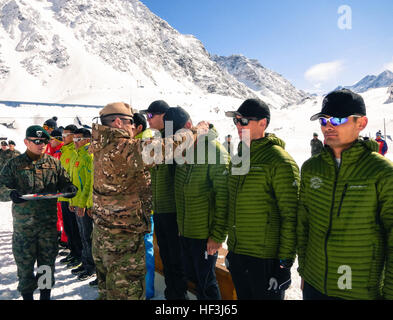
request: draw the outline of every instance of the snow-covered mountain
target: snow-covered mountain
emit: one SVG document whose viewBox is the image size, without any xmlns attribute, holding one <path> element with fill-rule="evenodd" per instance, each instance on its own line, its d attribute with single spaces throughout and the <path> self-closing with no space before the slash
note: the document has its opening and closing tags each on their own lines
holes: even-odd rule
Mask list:
<svg viewBox="0 0 393 320">
<path fill-rule="evenodd" d="M 221 68 L 227 71 L 239 81 L 243 83 L 253 90 L 257 92 L 261 100 L 274 101 L 274 105 L 279 105 L 281 108 L 292 104 L 298 104 L 305 100 L 309 95 L 302 91 L 297 89 L 287 80 L 281 75 L 262 66 L 258 60 L 254 59 L 250 59 L 242 55 L 232 55 L 228 57 L 213 55 L 211 59 L 219 64 Z"/>
<path fill-rule="evenodd" d="M 381 73 L 377 76 L 373 75 L 368 75 L 361 80 L 355 84 L 351 86 L 343 86 L 345 87 L 340 86 L 336 89 L 346 88 L 351 90 L 355 92 L 361 93 L 366 91 L 370 89 L 380 88 L 384 87 L 388 87 L 393 84 L 393 73 L 389 70 L 385 70 L 385 71 Z"/>
<path fill-rule="evenodd" d="M 388 98 L 384 103 L 384 104 L 388 104 L 393 103 L 393 83 L 388 89 L 387 94 L 388 92 L 389 96 Z"/>
<path fill-rule="evenodd" d="M 211 93 L 243 99 L 247 97 L 257 97 L 254 92 L 224 71 L 213 61 L 201 42 L 193 36 L 180 34 L 166 22 L 155 15 L 138 0 L 4 0 L 0 0 L 0 86 L 3 99 L 31 100 L 61 102 L 66 101 L 83 103 L 83 97 L 94 91 L 98 93 L 96 104 L 103 103 L 99 98 L 114 93 L 129 97 L 139 88 L 155 88 L 158 93 L 172 91 L 199 95 Z"/>
</svg>

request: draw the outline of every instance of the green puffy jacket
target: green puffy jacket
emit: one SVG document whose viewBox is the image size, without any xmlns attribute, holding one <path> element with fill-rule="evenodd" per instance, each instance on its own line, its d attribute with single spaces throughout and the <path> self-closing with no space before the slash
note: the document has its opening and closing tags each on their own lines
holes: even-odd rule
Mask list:
<svg viewBox="0 0 393 320">
<path fill-rule="evenodd" d="M 76 187 L 78 188 L 78 192 L 74 198 L 70 199 L 70 205 L 81 208 L 92 208 L 92 199 L 91 195 L 93 191 L 94 174 L 93 165 L 93 155 L 88 152 L 88 149 L 91 143 L 89 143 L 76 150 L 77 154 L 71 160 L 70 172 L 71 170 L 71 180 Z"/>
<path fill-rule="evenodd" d="M 351 147 L 342 153 L 341 164 L 338 169 L 332 150 L 326 146 L 321 154 L 306 161 L 302 166 L 300 196 L 297 231 L 298 239 L 299 272 L 305 281 L 323 294 L 344 299 L 377 299 L 382 296 L 393 299 L 393 163 L 377 153 L 378 145 L 375 141 L 359 138 Z M 385 280 L 382 275 L 385 266 Z"/>
<path fill-rule="evenodd" d="M 61 155 L 60 160 L 61 164 L 65 169 L 67 173 L 71 176 L 70 166 L 72 157 L 76 156 L 76 152 L 74 143 L 72 142 L 66 145 L 64 145 L 61 149 Z M 64 198 L 58 198 L 58 201 L 69 202 L 70 202 L 70 199 Z"/>
<path fill-rule="evenodd" d="M 217 133 L 213 127 L 206 136 L 198 138 L 198 142 L 194 144 L 194 164 L 189 163 L 176 165 L 175 179 L 175 193 L 178 228 L 181 236 L 196 239 L 206 239 L 210 237 L 217 242 L 224 242 L 227 234 L 226 226 L 228 193 L 227 190 L 227 184 L 229 160 L 229 155 L 223 146 L 216 140 Z M 198 153 L 197 150 L 202 150 L 197 146 L 205 144 L 205 150 Z"/>
<path fill-rule="evenodd" d="M 289 154 L 284 149 L 286 143 L 272 134 L 267 134 L 265 138 L 252 141 L 249 149 L 244 145 L 245 151 L 249 151 L 249 171 L 244 175 L 233 175 L 233 169 L 241 165 L 232 165 L 228 183 L 229 195 L 228 238 L 227 242 L 229 250 L 235 253 L 261 258 L 288 259 L 294 259 L 296 250 L 296 217 L 298 198 L 298 188 L 300 180 L 298 166 Z M 244 161 L 248 160 L 242 152 Z M 241 151 L 242 145 L 241 143 L 238 150 Z"/>
</svg>

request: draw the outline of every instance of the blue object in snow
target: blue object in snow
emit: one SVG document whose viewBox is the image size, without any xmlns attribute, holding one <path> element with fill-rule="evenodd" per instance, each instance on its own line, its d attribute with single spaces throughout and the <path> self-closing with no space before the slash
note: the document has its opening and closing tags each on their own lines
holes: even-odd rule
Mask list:
<svg viewBox="0 0 393 320">
<path fill-rule="evenodd" d="M 145 235 L 144 238 L 145 247 L 146 265 L 146 274 L 145 278 L 146 290 L 146 299 L 150 299 L 155 296 L 154 295 L 154 288 L 155 266 L 154 253 L 153 240 L 154 224 L 153 220 L 153 216 L 151 216 L 151 231 L 150 233 Z"/>
</svg>

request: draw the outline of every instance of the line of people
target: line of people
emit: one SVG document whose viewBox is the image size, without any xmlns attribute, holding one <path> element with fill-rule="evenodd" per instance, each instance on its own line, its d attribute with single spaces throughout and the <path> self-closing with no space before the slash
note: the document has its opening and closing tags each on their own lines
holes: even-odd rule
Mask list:
<svg viewBox="0 0 393 320">
<path fill-rule="evenodd" d="M 98 113 L 101 124 L 93 123 L 89 150 L 82 147 L 92 160 L 91 170 L 94 174 L 89 200 L 80 207 L 67 199 L 61 201 L 65 226 L 65 212 L 83 212 L 93 220 L 91 249 L 97 276 L 99 299 L 146 299 L 146 264 L 145 239 L 152 231 L 152 217 L 164 270 L 166 299 L 187 300 L 187 280 L 195 282 L 198 300 L 219 300 L 222 296 L 214 273 L 218 252 L 225 240 L 228 246 L 226 265 L 231 274 L 238 299 L 263 299 L 282 300 L 291 282 L 291 268 L 297 255 L 304 299 L 393 299 L 393 245 L 392 236 L 393 218 L 393 163 L 378 153 L 378 143 L 374 140 L 360 137 L 360 133 L 367 125 L 366 107 L 361 96 L 343 88 L 328 94 L 323 101 L 321 112 L 311 117 L 312 121 L 319 120 L 325 143 L 322 150 L 303 164 L 301 170 L 285 149 L 285 142 L 267 131 L 271 116 L 269 108 L 262 100 L 246 99 L 237 110 L 224 113 L 235 123 L 241 141 L 236 155 L 231 156 L 217 140 L 218 134 L 213 124 L 202 121 L 195 126 L 189 114 L 181 107 L 171 107 L 162 100 L 155 101 L 138 114 L 126 103 L 110 103 Z M 25 228 L 27 211 L 37 209 L 23 202 L 20 196 L 26 188 L 18 183 L 17 175 L 26 173 L 15 167 L 23 158 L 26 162 L 29 152 L 7 163 L 0 175 L 0 200 L 4 201 L 11 190 L 15 221 Z M 25 143 L 31 149 L 44 143 L 41 138 L 32 138 L 27 131 Z M 57 189 L 74 189 L 78 177 L 63 183 Z M 61 169 L 65 172 L 72 163 L 71 156 L 66 156 Z M 151 131 L 138 124 L 144 114 Z M 42 166 L 35 172 L 42 175 L 48 166 Z M 66 127 L 62 135 L 65 139 L 72 130 Z M 31 169 L 36 157 L 29 155 Z M 87 138 L 81 133 L 75 143 Z M 24 286 L 20 284 L 19 290 L 24 294 Z M 79 185 L 76 195 L 84 188 Z"/>
</svg>

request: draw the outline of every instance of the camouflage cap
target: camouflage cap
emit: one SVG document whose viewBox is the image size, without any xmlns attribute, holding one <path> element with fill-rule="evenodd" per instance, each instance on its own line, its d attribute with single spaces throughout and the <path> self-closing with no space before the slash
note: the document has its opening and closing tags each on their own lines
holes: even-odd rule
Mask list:
<svg viewBox="0 0 393 320">
<path fill-rule="evenodd" d="M 122 102 L 118 102 L 114 103 L 111 103 L 106 105 L 99 113 L 99 114 L 101 118 L 112 115 L 117 115 L 133 117 L 134 111 L 129 104 Z"/>
<path fill-rule="evenodd" d="M 50 139 L 50 136 L 48 132 L 42 127 L 38 125 L 34 125 L 29 127 L 26 129 L 26 137 L 43 138 Z"/>
</svg>

